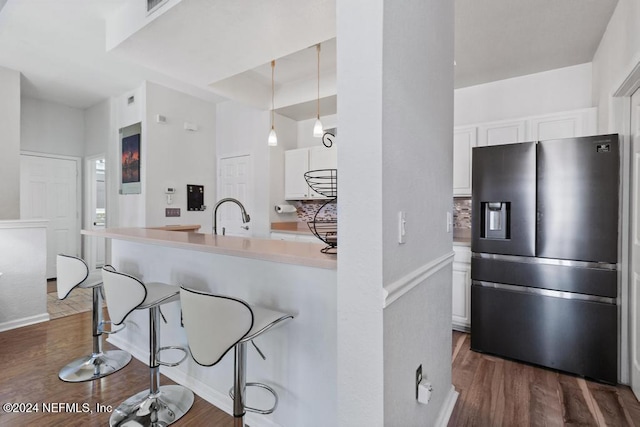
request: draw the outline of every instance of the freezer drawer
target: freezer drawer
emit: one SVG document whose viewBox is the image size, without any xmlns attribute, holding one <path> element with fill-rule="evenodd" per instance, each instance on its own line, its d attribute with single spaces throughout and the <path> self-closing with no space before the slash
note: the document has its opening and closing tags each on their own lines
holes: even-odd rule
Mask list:
<svg viewBox="0 0 640 427">
<path fill-rule="evenodd" d="M 471 274 L 472 280 L 488 282 L 509 284 L 585 294 L 610 298 L 618 298 L 618 272 L 615 264 L 607 264 L 600 266 L 596 264 L 582 262 L 539 258 L 505 256 L 490 254 L 473 254 L 471 262 Z"/>
<path fill-rule="evenodd" d="M 617 305 L 590 301 L 568 299 L 478 285 L 475 281 L 472 285 L 471 350 L 489 353 L 576 374 L 609 383 L 617 383 Z"/>
</svg>

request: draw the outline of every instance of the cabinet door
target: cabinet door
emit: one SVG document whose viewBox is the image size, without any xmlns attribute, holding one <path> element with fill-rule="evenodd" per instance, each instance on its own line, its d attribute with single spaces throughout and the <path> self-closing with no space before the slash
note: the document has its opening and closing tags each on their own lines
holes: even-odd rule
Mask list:
<svg viewBox="0 0 640 427">
<path fill-rule="evenodd" d="M 470 326 L 470 270 L 466 264 L 460 264 L 454 263 L 453 270 L 452 293 L 452 322 L 454 329 L 468 330 Z"/>
<path fill-rule="evenodd" d="M 597 108 L 584 109 L 565 112 L 533 117 L 529 121 L 530 139 L 539 141 L 544 140 L 588 136 L 596 134 Z"/>
<path fill-rule="evenodd" d="M 326 169 L 337 169 L 337 150 L 334 145 L 330 148 L 322 146 L 317 147 L 313 147 L 309 149 L 309 170 Z"/>
<path fill-rule="evenodd" d="M 305 148 L 285 151 L 285 200 L 297 200 L 308 199 L 310 190 L 303 175 L 309 170 L 309 150 Z"/>
<path fill-rule="evenodd" d="M 526 120 L 515 120 L 513 121 L 502 121 L 483 124 L 478 127 L 478 146 L 487 146 L 524 142 L 526 139 Z"/>
<path fill-rule="evenodd" d="M 476 146 L 477 130 L 476 126 L 475 127 L 459 128 L 454 129 L 453 140 L 453 192 L 454 196 L 471 196 L 471 186 L 472 176 L 471 172 L 472 164 L 472 148 Z"/>
</svg>

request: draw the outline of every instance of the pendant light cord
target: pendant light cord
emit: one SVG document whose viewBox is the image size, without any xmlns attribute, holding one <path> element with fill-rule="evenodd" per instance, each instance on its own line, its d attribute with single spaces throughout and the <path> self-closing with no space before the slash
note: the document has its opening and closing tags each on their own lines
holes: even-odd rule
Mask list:
<svg viewBox="0 0 640 427">
<path fill-rule="evenodd" d="M 275 60 L 272 60 L 271 62 L 272 74 L 271 78 L 272 98 L 271 119 L 272 130 L 274 127 L 274 92 L 275 94 L 274 87 L 274 76 Z"/>
<path fill-rule="evenodd" d="M 317 118 L 319 121 L 319 99 L 320 91 L 319 93 L 320 77 L 320 44 L 316 44 L 317 50 L 317 100 Z"/>
</svg>

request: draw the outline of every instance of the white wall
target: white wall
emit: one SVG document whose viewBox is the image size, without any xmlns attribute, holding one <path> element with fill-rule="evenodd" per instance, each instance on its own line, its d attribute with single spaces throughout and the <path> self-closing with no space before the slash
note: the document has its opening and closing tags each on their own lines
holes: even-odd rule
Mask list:
<svg viewBox="0 0 640 427">
<path fill-rule="evenodd" d="M 0 270 L 3 274 L 0 278 L 0 331 L 16 328 L 30 324 L 49 320 L 46 301 L 46 221 L 0 221 Z"/>
<path fill-rule="evenodd" d="M 84 148 L 84 156 L 89 157 L 107 153 L 113 133 L 111 115 L 111 101 L 107 99 L 83 111 L 84 115 L 85 130 L 84 139 L 85 143 Z"/>
<path fill-rule="evenodd" d="M 640 63 L 640 0 L 620 0 L 607 27 L 607 29 L 593 58 L 593 84 L 594 100 L 598 108 L 598 115 L 599 133 L 623 132 L 623 118 L 614 104 L 613 94 L 620 86 L 636 65 Z"/>
<path fill-rule="evenodd" d="M 421 281 L 415 288 L 392 303 L 384 312 L 384 353 L 385 425 L 433 425 L 450 397 L 451 390 L 451 331 L 452 235 L 446 231 L 447 212 L 451 212 L 452 176 L 453 84 L 453 3 L 447 0 L 414 0 L 408 3 L 385 2 L 383 54 L 382 166 L 382 196 L 383 281 L 384 289 L 392 293 L 396 283 L 408 284 L 412 280 Z M 434 392 L 428 408 L 415 401 L 415 372 L 420 363 L 424 374 L 432 381 Z M 428 278 L 421 274 L 432 261 L 449 256 L 449 262 Z M 406 244 L 398 244 L 398 211 L 406 211 Z"/>
<path fill-rule="evenodd" d="M 453 109 L 453 3 L 445 0 L 398 2 L 385 1 L 353 2 L 337 0 L 338 54 L 338 126 L 340 139 L 349 142 L 338 144 L 341 174 L 340 181 L 338 284 L 338 412 L 340 425 L 435 425 L 439 416 L 447 412 L 454 395 L 451 383 L 451 235 L 445 229 L 446 212 L 451 209 L 451 188 Z M 415 401 L 415 370 L 419 364 L 434 383 L 434 393 L 430 406 L 422 406 Z M 384 291 L 399 281 L 413 290 L 399 297 L 383 311 Z M 402 246 L 397 243 L 397 213 L 407 211 L 407 242 Z M 420 273 L 432 261 L 443 258 L 450 260 L 428 278 Z"/>
<path fill-rule="evenodd" d="M 84 123 L 84 111 L 80 109 L 66 106 L 54 102 L 23 97 L 21 108 L 21 149 L 35 152 L 80 157 L 84 155 L 85 132 Z"/>
<path fill-rule="evenodd" d="M 146 86 L 146 173 L 144 177 L 146 181 L 146 226 L 158 226 L 170 224 L 200 224 L 203 232 L 211 230 L 212 224 L 211 209 L 215 202 L 216 167 L 215 163 L 216 109 L 215 105 L 189 95 L 149 82 Z M 205 211 L 187 211 L 187 184 L 203 185 L 205 189 L 204 204 L 209 208 Z M 165 217 L 165 211 L 166 207 L 181 208 L 181 217 Z M 167 205 L 165 190 L 168 186 L 176 188 L 172 205 Z M 185 122 L 197 125 L 197 131 L 187 131 L 183 128 Z M 166 123 L 157 123 L 156 115 L 166 116 Z"/>
<path fill-rule="evenodd" d="M 0 136 L 0 157 L 3 163 L 0 169 L 0 211 L 0 219 L 18 219 L 20 215 L 20 138 L 20 117 L 21 113 L 20 102 L 20 73 L 0 66 L 0 114 Z"/>
<path fill-rule="evenodd" d="M 632 166 L 630 148 L 628 143 L 631 132 L 630 127 L 630 104 L 629 97 L 639 82 L 633 80 L 638 79 L 640 64 L 640 0 L 619 0 L 617 5 L 593 59 L 593 84 L 594 98 L 598 108 L 598 124 L 600 133 L 619 133 L 622 137 L 622 191 L 622 224 L 621 231 L 622 247 L 621 260 L 623 266 L 630 262 L 629 254 L 630 222 L 628 214 L 631 210 L 631 196 Z M 628 384 L 630 377 L 629 322 L 620 322 L 620 381 Z M 629 271 L 622 268 L 620 281 L 621 309 L 621 319 L 630 318 L 628 305 L 623 303 L 629 299 L 630 287 Z"/>
<path fill-rule="evenodd" d="M 111 100 L 111 106 L 114 132 L 112 133 L 107 158 L 107 175 L 114 178 L 109 185 L 108 199 L 114 200 L 117 206 L 113 207 L 108 226 L 113 227 L 145 227 L 145 194 L 147 182 L 146 176 L 147 150 L 146 123 L 143 119 L 145 114 L 146 83 L 139 87 Z M 142 194 L 119 194 L 121 183 L 120 171 L 121 154 L 120 139 L 117 130 L 141 122 L 141 180 Z M 129 105 L 128 100 L 132 95 L 135 101 Z"/>
<path fill-rule="evenodd" d="M 297 126 L 296 122 L 283 116 L 275 115 L 275 127 L 278 138 L 278 146 L 270 148 L 267 144 L 267 138 L 270 127 L 270 112 L 245 106 L 236 102 L 231 101 L 217 104 L 217 110 L 216 155 L 218 159 L 231 156 L 249 154 L 253 157 L 254 175 L 254 196 L 252 201 L 245 204 L 251 219 L 250 226 L 254 237 L 268 237 L 270 230 L 270 222 L 278 220 L 273 208 L 274 204 L 281 204 L 284 200 L 284 150 L 296 148 L 296 138 Z"/>
<path fill-rule="evenodd" d="M 454 115 L 454 122 L 455 126 L 565 111 L 590 107 L 594 106 L 592 99 L 592 68 L 591 63 L 579 65 L 513 78 L 455 90 L 454 95 L 455 104 Z"/>
</svg>

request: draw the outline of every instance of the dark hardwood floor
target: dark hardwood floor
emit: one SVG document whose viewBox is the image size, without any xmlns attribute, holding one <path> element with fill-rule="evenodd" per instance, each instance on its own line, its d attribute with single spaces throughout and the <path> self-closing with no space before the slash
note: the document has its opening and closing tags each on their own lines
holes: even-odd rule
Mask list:
<svg viewBox="0 0 640 427">
<path fill-rule="evenodd" d="M 460 394 L 449 423 L 449 427 L 468 426 L 609 426 L 615 427 L 630 426 L 640 426 L 640 404 L 628 387 L 620 385 L 616 387 L 603 384 L 551 370 L 470 351 L 470 335 L 454 331 L 452 352 L 453 366 L 453 384 Z"/>
<path fill-rule="evenodd" d="M 621 386 L 615 387 L 588 381 L 581 378 L 470 351 L 468 334 L 453 332 L 453 382 L 460 395 L 449 423 L 450 427 L 467 426 L 629 426 L 640 426 L 640 405 L 628 387 Z M 39 413 L 7 413 L 0 408 L 0 426 L 107 426 L 110 413 L 96 413 L 96 404 L 114 407 L 131 395 L 148 387 L 149 372 L 146 365 L 134 359 L 121 371 L 96 381 L 80 383 L 63 383 L 57 376 L 59 369 L 74 358 L 87 354 L 91 348 L 91 312 L 85 312 L 26 327 L 0 333 L 0 404 L 11 403 L 39 404 Z M 173 425 L 180 426 L 200 426 L 229 427 L 233 425 L 233 418 L 197 396 L 189 413 Z M 54 404 L 88 404 L 93 413 L 46 412 L 41 411 L 43 402 L 55 410 Z M 172 384 L 170 380 L 162 376 L 161 384 Z M 105 349 L 112 348 L 106 342 Z"/>
<path fill-rule="evenodd" d="M 134 359 L 122 370 L 99 380 L 80 383 L 66 383 L 58 379 L 58 370 L 72 360 L 91 352 L 91 312 L 84 312 L 29 326 L 0 333 L 0 404 L 12 403 L 39 404 L 39 413 L 7 413 L 0 407 L 0 426 L 107 426 L 110 413 L 96 413 L 96 404 L 115 407 L 132 395 L 149 387 L 149 371 L 146 365 Z M 233 427 L 233 418 L 196 395 L 194 405 L 186 416 L 173 425 L 180 426 L 212 426 Z M 43 403 L 48 403 L 55 411 L 55 403 L 69 404 L 78 403 L 80 407 L 86 402 L 94 413 L 43 412 Z M 160 384 L 173 384 L 164 375 Z M 113 347 L 105 342 L 105 350 Z"/>
</svg>

